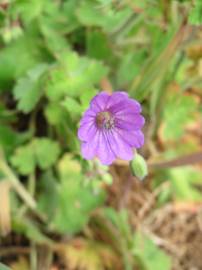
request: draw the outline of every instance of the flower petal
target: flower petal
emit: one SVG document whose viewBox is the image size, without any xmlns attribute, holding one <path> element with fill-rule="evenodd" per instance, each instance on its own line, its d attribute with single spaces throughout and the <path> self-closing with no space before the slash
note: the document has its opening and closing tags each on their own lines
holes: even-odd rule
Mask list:
<svg viewBox="0 0 202 270">
<path fill-rule="evenodd" d="M 95 120 L 96 116 L 96 114 L 93 110 L 89 109 L 84 113 L 84 114 L 81 120 L 80 121 L 80 125 L 82 125 L 82 124 L 90 122 Z"/>
<path fill-rule="evenodd" d="M 78 132 L 78 136 L 81 141 L 91 141 L 92 139 L 95 135 L 97 131 L 97 128 L 93 121 L 91 122 L 85 122 L 79 127 Z"/>
<path fill-rule="evenodd" d="M 121 114 L 117 115 L 119 116 L 115 115 L 115 123 L 116 127 L 121 128 L 119 129 L 133 130 L 137 130 L 142 128 L 145 122 L 145 120 L 143 116 L 139 114 Z"/>
<path fill-rule="evenodd" d="M 132 147 L 125 141 L 123 139 L 116 131 L 110 131 L 112 132 L 108 132 L 109 143 L 110 143 L 111 148 L 117 157 L 121 159 L 127 160 L 131 160 L 133 158 L 133 154 Z"/>
<path fill-rule="evenodd" d="M 110 107 L 115 106 L 113 105 L 118 104 L 124 100 L 122 99 L 128 99 L 128 94 L 125 92 L 119 91 L 117 91 L 113 93 L 109 98 L 107 105 L 107 109 L 110 109 Z"/>
<path fill-rule="evenodd" d="M 112 163 L 116 158 L 116 157 L 110 146 L 108 138 L 104 132 L 100 132 L 99 137 L 99 142 L 97 146 L 96 153 L 97 156 L 104 165 L 108 165 L 112 164 Z"/>
<path fill-rule="evenodd" d="M 114 114 L 128 114 L 132 113 L 136 114 L 141 112 L 141 108 L 140 104 L 136 101 L 128 98 L 126 99 L 121 98 L 123 99 L 120 102 L 116 103 L 109 107 L 110 112 Z"/>
<path fill-rule="evenodd" d="M 81 146 L 81 152 L 83 157 L 88 160 L 93 159 L 93 158 L 95 155 L 95 150 L 89 142 L 83 142 Z"/>
<path fill-rule="evenodd" d="M 98 145 L 99 135 L 99 131 L 97 130 L 93 138 L 92 139 L 92 140 L 86 142 L 82 142 L 81 148 L 81 152 L 83 157 L 88 160 L 94 158 L 96 155 L 96 150 Z"/>
<path fill-rule="evenodd" d="M 91 109 L 97 113 L 97 112 L 104 111 L 108 102 L 108 101 L 110 97 L 107 93 L 103 92 L 102 92 L 98 94 L 92 99 L 92 100 L 90 104 Z"/>
<path fill-rule="evenodd" d="M 144 135 L 141 130 L 134 131 L 130 131 L 122 129 L 120 129 L 116 128 L 115 131 L 121 136 L 124 141 L 130 145 L 135 148 L 139 148 L 143 146 L 144 144 Z"/>
</svg>

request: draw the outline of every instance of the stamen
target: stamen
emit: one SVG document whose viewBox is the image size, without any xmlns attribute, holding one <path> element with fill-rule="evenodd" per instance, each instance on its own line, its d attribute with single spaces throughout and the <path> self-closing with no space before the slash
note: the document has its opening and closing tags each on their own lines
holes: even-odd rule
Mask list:
<svg viewBox="0 0 202 270">
<path fill-rule="evenodd" d="M 111 113 L 107 111 L 103 111 L 105 112 L 101 112 L 97 115 L 96 119 L 96 123 L 99 128 L 104 128 L 108 130 L 114 128 L 114 119 Z"/>
</svg>

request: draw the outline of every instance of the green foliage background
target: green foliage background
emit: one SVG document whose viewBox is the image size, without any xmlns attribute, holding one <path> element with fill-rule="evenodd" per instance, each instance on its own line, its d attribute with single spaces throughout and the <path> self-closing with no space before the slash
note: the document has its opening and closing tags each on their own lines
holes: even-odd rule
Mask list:
<svg viewBox="0 0 202 270">
<path fill-rule="evenodd" d="M 33 253 L 38 245 L 53 247 L 66 239 L 68 244 L 64 247 L 71 269 L 110 269 L 133 269 L 158 270 L 170 270 L 172 264 L 170 256 L 162 250 L 146 235 L 140 230 L 134 231 L 128 220 L 127 208 L 120 211 L 110 208 L 106 202 L 108 196 L 105 186 L 111 185 L 112 177 L 108 169 L 96 161 L 88 162 L 82 159 L 77 134 L 79 120 L 93 96 L 106 86 L 106 91 L 123 89 L 142 103 L 146 124 L 145 133 L 146 141 L 142 154 L 150 161 L 171 159 L 201 149 L 200 141 L 197 136 L 189 135 L 189 127 L 198 123 L 202 113 L 201 102 L 201 62 L 202 57 L 200 40 L 202 33 L 195 25 L 201 24 L 202 12 L 201 1 L 127 0 L 87 0 L 83 1 L 75 0 L 2 0 L 0 4 L 0 206 L 4 207 L 3 187 L 8 184 L 10 207 L 5 204 L 6 213 L 0 214 L 0 228 L 2 244 L 11 231 L 22 236 L 22 243 L 28 241 L 32 251 L 30 256 L 31 266 L 26 266 L 26 262 L 21 262 L 21 269 L 38 269 L 33 262 Z M 156 208 L 172 201 L 202 201 L 201 192 L 195 187 L 200 184 L 200 168 L 189 166 L 184 168 L 157 170 L 149 177 L 153 191 L 168 179 L 170 184 L 166 193 L 161 192 Z M 114 232 L 106 232 L 107 237 L 112 238 L 115 244 L 97 242 L 88 231 L 95 211 L 102 212 L 100 219 L 101 225 L 108 219 Z M 79 256 L 68 243 L 82 235 L 85 239 L 85 253 Z M 121 254 L 119 265 L 115 268 L 113 259 L 114 253 Z M 108 255 L 108 260 L 102 261 L 103 249 Z M 10 228 L 6 221 L 10 217 Z"/>
</svg>

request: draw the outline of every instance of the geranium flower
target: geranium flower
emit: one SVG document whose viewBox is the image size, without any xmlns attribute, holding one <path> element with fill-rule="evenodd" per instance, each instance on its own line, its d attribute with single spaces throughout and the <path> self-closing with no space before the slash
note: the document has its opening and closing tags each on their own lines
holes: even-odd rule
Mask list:
<svg viewBox="0 0 202 270">
<path fill-rule="evenodd" d="M 81 148 L 82 156 L 88 160 L 97 157 L 105 165 L 109 165 L 117 158 L 125 160 L 132 160 L 134 155 L 134 149 L 139 148 L 144 145 L 144 136 L 141 129 L 145 122 L 144 118 L 141 114 L 141 105 L 135 100 L 129 98 L 127 93 L 118 91 L 110 95 L 105 92 L 102 92 L 95 96 L 90 103 L 90 107 L 85 112 L 80 122 L 80 126 L 78 132 L 78 136 L 82 143 Z"/>
</svg>

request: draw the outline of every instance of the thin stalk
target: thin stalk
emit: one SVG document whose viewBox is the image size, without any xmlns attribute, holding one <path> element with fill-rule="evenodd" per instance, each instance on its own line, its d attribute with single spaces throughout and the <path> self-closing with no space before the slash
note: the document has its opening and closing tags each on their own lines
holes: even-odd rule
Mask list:
<svg viewBox="0 0 202 270">
<path fill-rule="evenodd" d="M 0 170 L 4 173 L 6 177 L 18 194 L 21 198 L 26 204 L 28 207 L 34 210 L 36 209 L 36 205 L 37 206 L 35 201 L 27 191 L 23 185 L 22 185 L 20 181 L 15 175 L 8 165 L 7 164 L 2 158 L 0 161 Z"/>
</svg>

